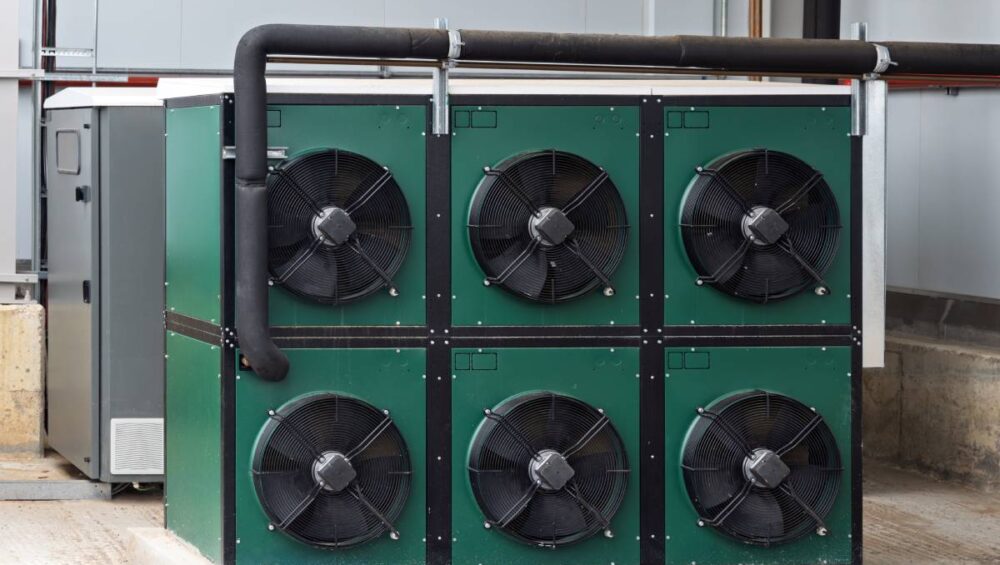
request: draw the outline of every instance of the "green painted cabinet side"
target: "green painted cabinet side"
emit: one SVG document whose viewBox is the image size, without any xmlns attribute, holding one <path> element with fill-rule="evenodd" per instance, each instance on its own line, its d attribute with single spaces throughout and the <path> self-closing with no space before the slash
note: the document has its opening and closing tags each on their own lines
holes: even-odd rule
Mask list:
<svg viewBox="0 0 1000 565">
<path fill-rule="evenodd" d="M 220 348 L 169 331 L 166 340 L 166 367 L 165 438 L 166 449 L 165 498 L 166 526 L 214 562 L 221 562 L 221 477 Z"/>
<path fill-rule="evenodd" d="M 166 304 L 169 311 L 217 323 L 221 317 L 220 288 L 220 245 L 221 127 L 220 106 L 168 108 L 166 118 Z"/>
<path fill-rule="evenodd" d="M 269 123 L 281 125 L 267 128 L 269 146 L 287 147 L 289 157 L 319 148 L 336 148 L 364 155 L 389 169 L 406 198 L 412 226 L 410 245 L 404 262 L 393 281 L 401 294 L 393 298 L 383 289 L 358 301 L 340 306 L 324 305 L 275 287 L 270 292 L 270 315 L 272 325 L 319 326 L 397 325 L 410 326 L 424 325 L 426 306 L 424 298 L 426 253 L 425 206 L 425 108 L 421 106 L 361 106 L 269 105 Z"/>
<path fill-rule="evenodd" d="M 240 371 L 236 394 L 237 404 L 236 473 L 237 561 L 241 563 L 296 564 L 323 563 L 370 565 L 402 565 L 423 563 L 426 547 L 422 540 L 425 533 L 425 451 L 426 418 L 425 403 L 425 351 L 421 349 L 286 349 L 292 367 L 287 377 L 279 382 L 266 382 L 251 372 Z M 260 431 L 268 419 L 268 410 L 277 409 L 293 399 L 314 392 L 335 392 L 355 396 L 381 409 L 387 409 L 407 444 L 412 472 L 410 494 L 403 512 L 395 524 L 401 536 L 398 541 L 390 540 L 387 535 L 357 547 L 333 550 L 317 549 L 276 531 L 269 531 L 267 517 L 258 501 L 251 477 L 252 454 Z"/>
<path fill-rule="evenodd" d="M 668 107 L 664 109 L 666 124 L 674 116 L 694 112 L 707 113 L 705 127 L 686 127 L 668 128 L 664 140 L 665 297 L 664 310 L 665 325 L 845 324 L 850 324 L 851 167 L 850 109 L 846 107 Z M 838 201 L 841 223 L 839 251 L 831 268 L 824 277 L 831 291 L 828 296 L 819 296 L 809 290 L 784 300 L 761 304 L 730 296 L 708 285 L 697 286 L 695 282 L 698 275 L 687 258 L 679 226 L 683 197 L 695 174 L 696 166 L 706 166 L 718 157 L 738 150 L 764 148 L 791 153 L 822 173 Z"/>
<path fill-rule="evenodd" d="M 453 350 L 452 413 L 452 491 L 453 563 L 460 564 L 502 565 L 516 563 L 583 565 L 615 563 L 619 565 L 639 563 L 639 413 L 638 350 L 634 348 L 592 348 L 570 349 L 542 348 L 512 348 L 508 349 Z M 496 530 L 483 528 L 484 517 L 474 499 L 467 472 L 470 442 L 483 419 L 483 411 L 517 394 L 540 390 L 552 391 L 571 396 L 605 410 L 624 442 L 631 470 L 628 489 L 623 504 L 611 521 L 614 538 L 609 539 L 599 535 L 576 544 L 551 550 L 525 545 Z M 486 370 L 476 370 L 475 356 L 495 354 L 495 360 L 484 358 Z"/>
<path fill-rule="evenodd" d="M 605 325 L 638 324 L 638 276 L 639 112 L 637 107 L 546 106 L 542 107 L 513 106 L 495 107 L 462 106 L 452 109 L 457 113 L 495 112 L 495 127 L 455 128 L 452 145 L 452 240 L 453 324 L 465 326 L 488 325 Z M 611 279 L 617 291 L 614 297 L 603 296 L 599 288 L 588 295 L 566 303 L 540 304 L 514 295 L 496 286 L 484 287 L 485 275 L 475 259 L 468 237 L 468 215 L 473 193 L 483 177 L 483 167 L 492 167 L 521 152 L 554 149 L 577 154 L 604 168 L 620 192 L 630 224 L 629 245 L 623 260 Z"/>
<path fill-rule="evenodd" d="M 720 565 L 828 563 L 832 565 L 851 563 L 852 549 L 851 531 L 852 407 L 851 382 L 851 352 L 850 347 L 718 348 L 695 348 L 694 353 L 708 353 L 708 368 L 686 369 L 667 368 L 665 383 L 665 461 L 666 553 L 668 565 Z M 698 516 L 687 494 L 680 466 L 684 443 L 696 418 L 696 410 L 734 393 L 758 389 L 786 395 L 815 408 L 832 430 L 839 448 L 843 468 L 838 498 L 826 521 L 830 533 L 824 537 L 814 535 L 786 544 L 764 547 L 743 544 L 707 527 L 697 527 Z M 668 368 L 672 357 L 693 352 L 691 348 L 666 350 Z"/>
</svg>

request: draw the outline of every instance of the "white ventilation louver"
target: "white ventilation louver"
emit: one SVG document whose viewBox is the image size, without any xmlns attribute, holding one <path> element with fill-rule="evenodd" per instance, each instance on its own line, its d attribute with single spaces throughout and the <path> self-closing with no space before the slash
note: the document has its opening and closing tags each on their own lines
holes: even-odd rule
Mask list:
<svg viewBox="0 0 1000 565">
<path fill-rule="evenodd" d="M 110 459 L 111 475 L 162 475 L 164 471 L 164 430 L 162 418 L 112 418 L 110 422 L 111 429 L 110 440 Z"/>
</svg>

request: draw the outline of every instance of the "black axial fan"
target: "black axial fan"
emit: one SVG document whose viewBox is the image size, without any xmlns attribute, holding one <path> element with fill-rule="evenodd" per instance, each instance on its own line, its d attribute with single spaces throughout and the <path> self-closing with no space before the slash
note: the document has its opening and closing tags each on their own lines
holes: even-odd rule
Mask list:
<svg viewBox="0 0 1000 565">
<path fill-rule="evenodd" d="M 408 249 L 411 233 L 410 216 L 404 195 L 388 169 L 361 155 L 337 149 L 326 149 L 307 153 L 282 162 L 272 170 L 267 179 L 269 240 L 269 267 L 272 283 L 280 285 L 301 296 L 329 304 L 341 304 L 362 298 L 386 286 L 393 297 L 399 293 L 392 280 L 402 264 Z"/>
<path fill-rule="evenodd" d="M 332 393 L 317 393 L 298 398 L 277 411 L 269 411 L 268 419 L 259 436 L 253 455 L 252 474 L 258 500 L 271 522 L 269 529 L 281 531 L 307 544 L 330 549 L 355 546 L 372 540 L 388 532 L 391 539 L 398 539 L 400 534 L 393 524 L 402 512 L 410 490 L 411 470 L 407 448 L 403 438 L 388 413 L 356 398 Z"/>
<path fill-rule="evenodd" d="M 495 168 L 488 168 L 473 197 L 469 215 L 469 238 L 476 258 L 486 275 L 484 284 L 500 286 L 515 294 L 535 301 L 553 303 L 571 300 L 600 287 L 608 297 L 615 293 L 610 278 L 620 263 L 626 250 L 629 228 L 624 205 L 616 187 L 605 170 L 579 156 L 554 149 L 520 154 L 503 162 Z"/>
<path fill-rule="evenodd" d="M 499 529 L 521 542 L 544 547 L 557 547 L 581 541 L 599 532 L 611 538 L 610 521 L 622 504 L 628 481 L 629 467 L 622 440 L 604 412 L 574 398 L 550 392 L 534 392 L 517 396 L 492 409 L 485 410 L 485 417 L 472 442 L 468 467 L 471 486 L 478 504 L 486 518 L 485 527 Z"/>
<path fill-rule="evenodd" d="M 813 532 L 824 537 L 828 532 L 824 519 L 831 510 L 838 495 L 842 471 L 839 451 L 833 433 L 816 411 L 789 397 L 762 391 L 734 394 L 706 408 L 698 408 L 696 421 L 684 446 L 682 469 L 688 494 L 700 517 L 699 526 L 711 526 L 732 537 L 749 544 L 770 545 L 792 541 Z"/>
<path fill-rule="evenodd" d="M 762 303 L 792 296 L 811 286 L 817 295 L 826 295 L 831 291 L 822 278 L 833 262 L 837 252 L 841 225 L 837 202 L 823 175 L 801 160 L 786 153 L 763 149 L 736 152 L 722 157 L 703 168 L 699 167 L 685 198 L 680 223 L 683 241 L 689 258 L 698 274 L 697 284 L 709 284 L 730 295 Z"/>
</svg>

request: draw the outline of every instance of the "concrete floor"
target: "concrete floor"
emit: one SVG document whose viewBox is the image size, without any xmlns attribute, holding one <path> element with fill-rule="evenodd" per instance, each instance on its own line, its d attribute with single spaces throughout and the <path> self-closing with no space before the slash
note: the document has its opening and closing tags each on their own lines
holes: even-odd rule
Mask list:
<svg viewBox="0 0 1000 565">
<path fill-rule="evenodd" d="M 949 483 L 931 480 L 919 475 L 870 462 L 866 468 L 865 491 L 865 562 L 870 565 L 1000 564 L 1000 494 L 986 494 Z M 0 564 L 114 564 L 129 562 L 129 528 L 162 525 L 162 508 L 159 493 L 128 493 L 115 497 L 112 501 L 0 502 Z"/>
</svg>

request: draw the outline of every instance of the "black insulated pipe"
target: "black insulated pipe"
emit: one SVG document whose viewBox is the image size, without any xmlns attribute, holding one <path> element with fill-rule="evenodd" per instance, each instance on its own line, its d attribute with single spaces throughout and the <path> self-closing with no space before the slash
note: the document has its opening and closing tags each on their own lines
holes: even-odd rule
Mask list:
<svg viewBox="0 0 1000 565">
<path fill-rule="evenodd" d="M 467 60 L 526 63 L 558 63 L 588 65 L 657 66 L 698 70 L 735 71 L 749 74 L 804 73 L 857 76 L 875 71 L 880 62 L 875 44 L 860 41 L 683 36 L 664 37 L 460 30 L 461 49 L 451 45 L 448 30 L 274 24 L 256 27 L 244 34 L 237 47 L 234 68 L 236 118 L 236 306 L 240 348 L 254 371 L 264 379 L 277 381 L 286 377 L 289 361 L 271 340 L 268 313 L 266 158 L 267 139 L 265 69 L 268 55 L 302 55 L 365 58 L 443 60 L 451 57 Z M 895 74 L 1000 76 L 1000 45 L 990 45 L 884 42 L 894 63 L 882 71 L 887 77 Z"/>
<path fill-rule="evenodd" d="M 447 57 L 449 44 L 447 31 L 440 30 L 272 24 L 253 28 L 242 37 L 237 47 L 234 65 L 236 158 L 236 323 L 240 347 L 250 366 L 260 377 L 272 381 L 280 381 L 287 375 L 289 364 L 287 358 L 270 337 L 267 261 L 268 245 L 266 180 L 267 170 L 266 86 L 265 78 L 266 56 L 273 53 L 308 55 L 336 55 L 371 58 L 415 58 L 438 59 Z"/>
</svg>

